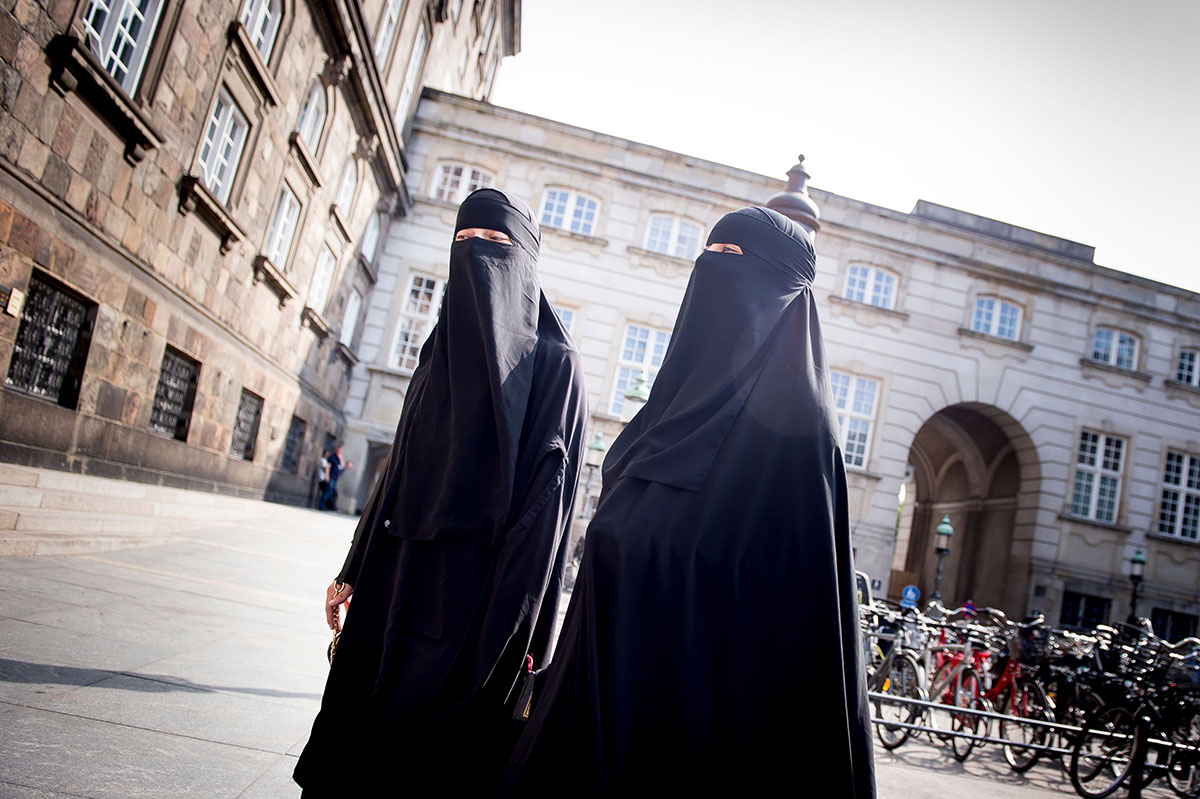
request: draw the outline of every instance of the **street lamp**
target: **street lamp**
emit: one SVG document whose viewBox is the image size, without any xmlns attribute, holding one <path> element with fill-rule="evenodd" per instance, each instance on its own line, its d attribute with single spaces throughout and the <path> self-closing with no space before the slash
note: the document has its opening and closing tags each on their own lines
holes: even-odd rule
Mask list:
<svg viewBox="0 0 1200 799">
<path fill-rule="evenodd" d="M 934 590 L 931 599 L 938 602 L 942 600 L 940 589 L 942 579 L 944 558 L 950 553 L 950 540 L 953 534 L 953 530 L 948 515 L 944 515 L 941 521 L 935 529 L 935 551 L 938 557 Z"/>
<path fill-rule="evenodd" d="M 604 453 L 607 449 L 601 430 L 596 430 L 592 439 L 586 446 L 585 465 L 588 471 L 585 483 L 584 500 L 579 516 L 583 519 L 590 518 L 590 500 L 592 493 L 592 488 L 595 472 L 602 462 Z"/>
<path fill-rule="evenodd" d="M 1145 568 L 1147 561 L 1142 549 L 1138 548 L 1130 560 L 1130 579 L 1132 586 L 1130 612 L 1127 620 L 1129 624 L 1137 625 L 1136 607 L 1139 597 L 1140 586 L 1143 580 Z"/>
<path fill-rule="evenodd" d="M 629 401 L 634 407 L 631 413 L 629 414 L 630 418 L 646 403 L 650 395 L 650 389 L 648 383 L 648 376 L 646 370 L 640 370 L 624 393 L 624 398 Z"/>
</svg>

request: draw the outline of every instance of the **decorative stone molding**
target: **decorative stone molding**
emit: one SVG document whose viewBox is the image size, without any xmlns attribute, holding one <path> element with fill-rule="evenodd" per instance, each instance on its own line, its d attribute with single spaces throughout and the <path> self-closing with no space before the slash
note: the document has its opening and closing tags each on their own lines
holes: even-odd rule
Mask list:
<svg viewBox="0 0 1200 799">
<path fill-rule="evenodd" d="M 330 333 L 330 325 L 320 313 L 310 306 L 305 305 L 301 313 L 301 324 L 310 329 L 316 334 L 318 338 L 323 339 Z"/>
<path fill-rule="evenodd" d="M 559 247 L 560 250 L 571 250 L 579 248 L 570 246 L 571 242 L 582 246 L 586 249 L 596 249 L 601 250 L 607 248 L 608 243 L 606 239 L 546 226 L 541 227 L 543 245 L 548 241 L 554 241 L 559 244 L 566 244 L 566 247 Z"/>
<path fill-rule="evenodd" d="M 360 361 L 350 348 L 344 343 L 339 340 L 336 345 L 335 349 L 338 355 L 344 359 L 351 368 Z"/>
<path fill-rule="evenodd" d="M 322 184 L 316 159 L 300 137 L 299 132 L 294 130 L 289 137 L 289 141 L 296 160 L 301 166 L 313 189 L 320 188 Z"/>
<path fill-rule="evenodd" d="M 265 102 L 272 106 L 278 106 L 280 102 L 280 92 L 268 68 L 263 62 L 257 49 L 250 40 L 248 32 L 239 20 L 234 20 L 229 27 L 229 38 L 232 48 L 237 51 L 256 87 L 260 92 Z"/>
<path fill-rule="evenodd" d="M 983 342 L 982 347 L 988 355 L 1000 355 L 1003 351 L 1000 347 L 1008 347 L 1026 353 L 1033 352 L 1034 346 L 1025 342 L 1009 339 L 980 332 L 963 327 L 959 327 L 957 331 L 960 337 L 968 338 Z M 994 349 L 990 345 L 997 345 Z"/>
<path fill-rule="evenodd" d="M 199 177 L 190 174 L 183 176 L 180 182 L 180 195 L 179 210 L 182 215 L 194 212 L 209 225 L 220 238 L 220 250 L 223 255 L 228 253 L 234 245 L 245 238 L 245 234 L 233 220 L 225 208 L 207 188 Z"/>
<path fill-rule="evenodd" d="M 330 206 L 330 215 L 335 223 L 334 227 L 344 242 L 348 244 L 352 239 L 348 224 L 344 218 L 338 205 L 336 203 Z"/>
<path fill-rule="evenodd" d="M 1169 397 L 1177 397 L 1185 400 L 1195 406 L 1200 406 L 1200 387 L 1184 382 L 1170 378 L 1166 378 L 1164 382 L 1166 393 Z"/>
<path fill-rule="evenodd" d="M 344 53 L 328 59 L 321 74 L 321 80 L 324 85 L 330 87 L 335 87 L 341 84 L 345 80 L 349 73 L 351 66 L 351 61 L 348 54 Z"/>
<path fill-rule="evenodd" d="M 149 118 L 102 67 L 85 42 L 75 35 L 61 34 L 52 39 L 46 47 L 46 51 L 51 70 L 50 85 L 61 96 L 74 92 L 87 101 L 125 142 L 124 158 L 135 167 L 150 151 L 161 147 L 165 140 L 153 127 Z"/>
<path fill-rule="evenodd" d="M 370 161 L 376 159 L 378 151 L 379 138 L 377 134 L 372 134 L 368 136 L 362 136 L 358 138 L 354 152 L 356 158 Z"/>
<path fill-rule="evenodd" d="M 1143 393 L 1153 377 L 1150 373 L 1116 366 L 1084 357 L 1079 359 L 1080 366 L 1084 377 L 1098 377 L 1107 385 L 1113 388 L 1132 387 Z"/>
<path fill-rule="evenodd" d="M 254 279 L 254 284 L 265 283 L 279 298 L 279 308 L 284 307 L 289 301 L 297 296 L 297 291 L 281 272 L 275 266 L 265 254 L 258 254 L 253 261 Z"/>
<path fill-rule="evenodd" d="M 909 317 L 908 313 L 885 308 L 845 298 L 839 295 L 831 294 L 829 300 L 834 313 L 838 315 L 848 316 L 861 325 L 868 327 L 872 327 L 882 324 L 886 325 L 897 331 L 901 329 L 903 324 Z"/>
<path fill-rule="evenodd" d="M 651 269 L 661 276 L 673 279 L 690 275 L 694 265 L 692 261 L 686 259 L 655 252 L 630 245 L 627 249 L 631 265 L 641 268 Z"/>
<path fill-rule="evenodd" d="M 1061 520 L 1107 530 L 1128 534 L 1132 532 L 1132 528 L 1130 526 L 1111 523 L 1089 518 L 1077 516 L 1073 514 L 1063 512 L 1057 517 Z"/>
</svg>

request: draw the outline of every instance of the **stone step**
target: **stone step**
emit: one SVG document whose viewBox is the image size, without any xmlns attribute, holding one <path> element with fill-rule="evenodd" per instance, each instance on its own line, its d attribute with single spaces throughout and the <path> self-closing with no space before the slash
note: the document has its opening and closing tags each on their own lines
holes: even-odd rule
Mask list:
<svg viewBox="0 0 1200 799">
<path fill-rule="evenodd" d="M 154 546 L 176 540 L 168 536 L 131 536 L 95 534 L 90 535 L 62 532 L 42 532 L 35 535 L 13 535 L 0 530 L 0 557 L 23 557 L 77 555 L 90 554 L 135 548 Z"/>
</svg>

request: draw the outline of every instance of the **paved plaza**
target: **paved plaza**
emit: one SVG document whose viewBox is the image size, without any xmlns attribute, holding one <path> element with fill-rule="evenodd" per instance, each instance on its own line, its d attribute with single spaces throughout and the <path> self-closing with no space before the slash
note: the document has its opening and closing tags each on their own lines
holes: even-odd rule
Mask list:
<svg viewBox="0 0 1200 799">
<path fill-rule="evenodd" d="M 324 589 L 343 557 L 355 524 L 349 517 L 258 502 L 0 466 L 0 515 L 12 529 L 0 530 L 0 542 L 14 552 L 41 542 L 45 551 L 74 553 L 0 557 L 0 723 L 0 797 L 229 798 L 299 797 L 290 775 L 318 706 L 326 670 L 324 652 L 328 637 L 319 605 Z M 1025 776 L 1010 773 L 995 748 L 980 751 L 965 764 L 954 763 L 944 747 L 914 741 L 893 754 L 877 749 L 880 799 L 938 796 L 1038 798 L 1074 795 L 1060 769 L 1041 765 Z M 796 796 L 819 796 L 819 766 L 806 790 L 799 760 Z"/>
</svg>

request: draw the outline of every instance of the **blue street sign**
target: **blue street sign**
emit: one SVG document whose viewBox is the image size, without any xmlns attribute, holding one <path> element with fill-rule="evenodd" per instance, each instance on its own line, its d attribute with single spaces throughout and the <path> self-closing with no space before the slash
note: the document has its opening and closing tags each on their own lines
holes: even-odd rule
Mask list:
<svg viewBox="0 0 1200 799">
<path fill-rule="evenodd" d="M 917 607 L 917 602 L 919 598 L 919 589 L 914 585 L 909 584 L 902 589 L 902 598 L 900 603 L 902 607 L 913 608 Z"/>
</svg>

